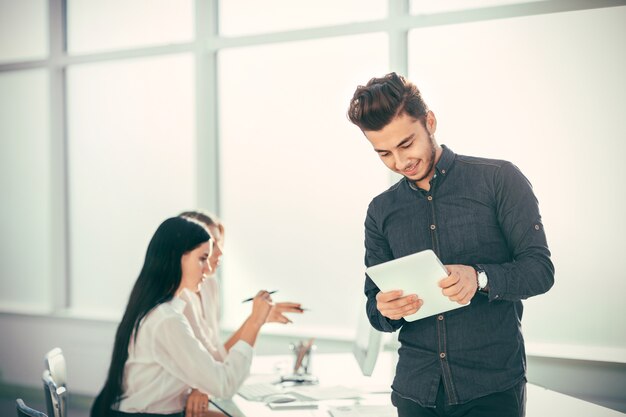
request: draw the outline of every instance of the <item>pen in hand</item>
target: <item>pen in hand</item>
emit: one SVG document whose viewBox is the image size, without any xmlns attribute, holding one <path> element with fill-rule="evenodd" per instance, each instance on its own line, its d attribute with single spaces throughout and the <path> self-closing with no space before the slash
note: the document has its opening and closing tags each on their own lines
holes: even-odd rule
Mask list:
<svg viewBox="0 0 626 417">
<path fill-rule="evenodd" d="M 250 298 L 245 299 L 241 302 L 243 303 L 251 301 L 255 298 L 254 297 L 250 297 Z M 270 295 L 275 293 L 279 290 L 274 290 L 267 293 L 271 294 Z"/>
<path fill-rule="evenodd" d="M 225 415 L 225 416 L 232 417 L 232 415 L 227 413 L 222 407 L 215 402 L 210 399 L 209 400 L 208 402 L 213 405 Z"/>
</svg>

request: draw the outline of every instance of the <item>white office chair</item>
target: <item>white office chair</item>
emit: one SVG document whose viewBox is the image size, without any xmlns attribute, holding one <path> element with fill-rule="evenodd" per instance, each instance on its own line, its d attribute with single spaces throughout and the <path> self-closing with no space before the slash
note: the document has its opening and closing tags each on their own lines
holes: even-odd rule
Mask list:
<svg viewBox="0 0 626 417">
<path fill-rule="evenodd" d="M 67 392 L 65 387 L 58 387 L 51 377 L 50 372 L 45 370 L 42 377 L 46 405 L 49 417 L 67 417 Z"/>
<path fill-rule="evenodd" d="M 46 403 L 49 417 L 67 417 L 67 402 L 68 393 L 67 389 L 66 364 L 62 350 L 57 347 L 46 353 L 44 360 L 46 369 L 44 370 L 42 378 L 44 383 L 44 391 L 46 398 Z"/>
<path fill-rule="evenodd" d="M 57 347 L 47 352 L 44 359 L 45 364 L 45 368 L 49 371 L 51 377 L 58 387 L 63 387 L 67 388 L 66 363 L 62 350 Z"/>
</svg>

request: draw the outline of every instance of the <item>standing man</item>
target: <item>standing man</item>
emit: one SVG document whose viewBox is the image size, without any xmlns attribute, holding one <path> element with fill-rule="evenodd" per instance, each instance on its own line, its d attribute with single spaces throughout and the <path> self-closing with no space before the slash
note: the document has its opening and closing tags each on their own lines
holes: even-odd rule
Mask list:
<svg viewBox="0 0 626 417">
<path fill-rule="evenodd" d="M 429 110 L 416 86 L 394 72 L 380 78 L 374 78 L 356 89 L 348 111 L 349 120 L 360 128 L 386 166 L 404 178 L 373 199 L 369 206 L 365 223 L 366 267 L 431 248 L 446 266 L 450 275 L 439 282 L 443 294 L 453 301 L 470 306 L 412 322 L 402 319 L 418 311 L 424 302 L 418 296 L 397 291 L 383 292 L 366 276 L 367 315 L 373 327 L 386 333 L 399 330 L 399 357 L 391 397 L 400 417 L 441 416 L 491 417 L 525 416 L 526 359 L 521 326 L 523 307 L 521 300 L 548 291 L 554 282 L 554 271 L 536 199 L 530 184 L 516 166 L 506 161 L 458 155 L 435 140 L 437 122 L 434 113 Z"/>
</svg>

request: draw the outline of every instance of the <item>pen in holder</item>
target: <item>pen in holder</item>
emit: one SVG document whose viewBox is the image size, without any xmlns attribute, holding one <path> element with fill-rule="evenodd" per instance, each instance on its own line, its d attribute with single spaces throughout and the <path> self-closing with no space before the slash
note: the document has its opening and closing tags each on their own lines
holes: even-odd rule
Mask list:
<svg viewBox="0 0 626 417">
<path fill-rule="evenodd" d="M 295 354 L 295 360 L 292 374 L 281 376 L 281 382 L 292 382 L 300 384 L 316 384 L 319 380 L 310 373 L 311 369 L 311 365 L 312 351 L 316 348 L 313 344 L 314 338 L 312 338 L 307 342 L 300 341 L 294 345 L 294 343 L 290 344 L 290 350 Z"/>
</svg>

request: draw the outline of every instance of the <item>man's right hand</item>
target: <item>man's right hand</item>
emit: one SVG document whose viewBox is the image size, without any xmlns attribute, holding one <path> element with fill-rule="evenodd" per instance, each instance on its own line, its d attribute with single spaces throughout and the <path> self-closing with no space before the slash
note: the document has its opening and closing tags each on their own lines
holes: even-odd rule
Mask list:
<svg viewBox="0 0 626 417">
<path fill-rule="evenodd" d="M 383 316 L 393 320 L 397 320 L 407 316 L 413 314 L 419 310 L 423 303 L 423 301 L 414 294 L 402 296 L 403 293 L 400 289 L 387 292 L 379 292 L 376 296 L 377 304 L 377 308 Z"/>
</svg>

